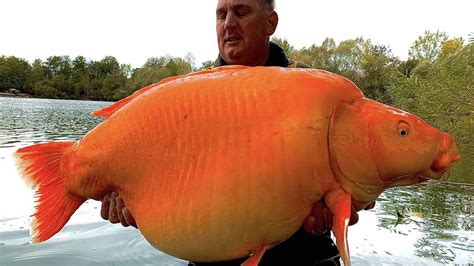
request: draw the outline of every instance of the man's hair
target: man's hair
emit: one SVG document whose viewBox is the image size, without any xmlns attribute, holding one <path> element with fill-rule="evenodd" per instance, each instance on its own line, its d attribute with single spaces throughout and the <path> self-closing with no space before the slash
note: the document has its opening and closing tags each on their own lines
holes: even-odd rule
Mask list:
<svg viewBox="0 0 474 266">
<path fill-rule="evenodd" d="M 275 1 L 273 0 L 265 0 L 267 6 L 270 10 L 274 10 L 275 8 Z"/>
<path fill-rule="evenodd" d="M 268 10 L 273 11 L 275 8 L 275 1 L 273 0 L 259 0 L 260 3 Z"/>
</svg>

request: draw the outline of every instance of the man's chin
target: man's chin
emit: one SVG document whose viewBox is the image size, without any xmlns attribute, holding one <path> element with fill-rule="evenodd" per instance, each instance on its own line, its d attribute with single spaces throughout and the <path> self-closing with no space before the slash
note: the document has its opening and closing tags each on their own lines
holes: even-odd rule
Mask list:
<svg viewBox="0 0 474 266">
<path fill-rule="evenodd" d="M 225 56 L 223 57 L 225 61 L 229 64 L 243 64 L 242 61 L 244 54 L 242 51 L 243 50 L 239 47 L 227 47 L 229 48 L 225 49 Z"/>
</svg>

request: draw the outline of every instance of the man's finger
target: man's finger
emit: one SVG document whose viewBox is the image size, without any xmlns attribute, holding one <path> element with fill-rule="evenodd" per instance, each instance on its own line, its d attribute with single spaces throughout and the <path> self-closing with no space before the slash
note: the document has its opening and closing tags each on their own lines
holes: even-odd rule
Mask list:
<svg viewBox="0 0 474 266">
<path fill-rule="evenodd" d="M 365 210 L 369 210 L 374 208 L 375 206 L 375 201 L 374 201 L 370 203 L 363 209 Z"/>
<path fill-rule="evenodd" d="M 305 220 L 303 224 L 303 228 L 307 233 L 311 233 L 313 232 L 315 227 L 316 219 L 315 217 L 310 215 Z"/>
<path fill-rule="evenodd" d="M 102 201 L 100 214 L 101 216 L 104 220 L 108 220 L 109 215 L 110 201 L 110 194 L 106 194 L 103 199 Z"/>
<path fill-rule="evenodd" d="M 120 222 L 124 227 L 128 227 L 129 225 L 123 215 L 122 211 L 125 207 L 125 205 L 122 198 L 119 196 L 117 196 L 116 201 L 117 216 Z"/>
<path fill-rule="evenodd" d="M 324 208 L 324 226 L 325 226 L 324 230 L 328 230 L 332 228 L 333 224 L 333 215 L 329 208 L 325 207 L 327 208 Z"/>
<path fill-rule="evenodd" d="M 312 214 L 313 217 L 315 218 L 314 231 L 321 234 L 322 233 L 326 230 L 325 223 L 324 213 L 324 209 L 326 208 L 323 202 L 321 201 L 319 201 L 313 205 Z"/>
<path fill-rule="evenodd" d="M 110 201 L 109 213 L 108 217 L 110 222 L 113 223 L 118 223 L 119 221 L 117 214 L 116 202 L 116 198 L 117 196 L 115 192 L 112 192 L 110 196 Z"/>
<path fill-rule="evenodd" d="M 353 205 L 351 209 L 349 225 L 353 225 L 357 223 L 359 218 L 357 211 L 354 207 Z"/>
<path fill-rule="evenodd" d="M 136 222 L 132 215 L 131 214 L 127 207 L 125 207 L 122 209 L 122 213 L 127 223 L 128 224 L 136 228 L 137 228 Z"/>
</svg>

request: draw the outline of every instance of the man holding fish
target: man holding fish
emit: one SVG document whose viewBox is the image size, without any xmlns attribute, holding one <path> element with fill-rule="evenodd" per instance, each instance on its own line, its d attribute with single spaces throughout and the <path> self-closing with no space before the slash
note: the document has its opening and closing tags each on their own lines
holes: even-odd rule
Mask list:
<svg viewBox="0 0 474 266">
<path fill-rule="evenodd" d="M 278 15 L 274 9 L 276 4 L 271 0 L 218 0 L 216 11 L 216 28 L 219 54 L 214 66 L 235 65 L 259 66 L 301 67 L 308 68 L 303 64 L 291 61 L 279 46 L 270 41 L 270 36 L 275 32 L 278 22 Z M 289 239 L 266 252 L 260 263 L 264 265 L 274 265 L 286 262 L 296 265 L 340 265 L 338 250 L 330 238 L 328 229 L 332 228 L 332 214 L 322 200 L 314 205 L 311 215 L 307 217 L 301 229 Z M 120 223 L 126 227 L 131 225 L 136 227 L 136 222 L 125 205 L 122 199 L 117 193 L 113 192 L 105 196 L 102 202 L 101 216 L 112 223 Z M 246 258 L 217 263 L 196 263 L 196 265 L 240 265 Z M 352 207 L 350 224 L 355 224 L 358 219 L 357 211 Z M 365 208 L 368 209 L 373 208 L 374 202 Z"/>
<path fill-rule="evenodd" d="M 77 209 L 88 199 L 103 200 L 102 215 L 114 222 L 136 225 L 152 246 L 172 256 L 205 265 L 217 261 L 221 265 L 282 265 L 332 265 L 340 263 L 335 248 L 327 237 L 307 234 L 332 228 L 343 265 L 351 265 L 347 235 L 349 222 L 356 223 L 356 211 L 373 206 L 373 202 L 388 188 L 412 185 L 431 179 L 440 179 L 461 156 L 453 137 L 431 126 L 417 116 L 364 97 L 362 91 L 346 78 L 323 70 L 261 66 L 289 66 L 290 62 L 279 48 L 269 42 L 269 37 L 275 30 L 279 18 L 273 9 L 273 2 L 245 0 L 218 0 L 216 29 L 220 54 L 217 65 L 241 63 L 254 66 L 230 65 L 169 78 L 139 90 L 132 95 L 94 112 L 93 115 L 107 118 L 79 140 L 36 144 L 18 149 L 15 154 L 19 171 L 25 182 L 35 190 L 35 210 L 31 220 L 31 236 L 33 244 L 47 241 L 63 228 Z M 115 193 L 108 200 L 106 195 L 114 191 L 120 193 L 119 204 Z"/>
</svg>

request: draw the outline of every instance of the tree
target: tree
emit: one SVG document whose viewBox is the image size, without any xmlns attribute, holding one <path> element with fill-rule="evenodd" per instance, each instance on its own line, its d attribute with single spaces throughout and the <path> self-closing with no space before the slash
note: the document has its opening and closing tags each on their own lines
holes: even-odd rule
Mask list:
<svg viewBox="0 0 474 266">
<path fill-rule="evenodd" d="M 31 72 L 31 68 L 29 64 L 26 60 L 22 59 L 12 56 L 8 57 L 2 56 L 0 58 L 0 90 L 4 91 L 11 88 L 22 90 L 25 83 L 29 76 Z"/>
<path fill-rule="evenodd" d="M 55 88 L 50 80 L 44 79 L 33 84 L 33 93 L 37 96 L 43 98 L 58 98 L 58 92 L 56 88 Z"/>
<path fill-rule="evenodd" d="M 154 57 L 148 58 L 145 64 L 140 68 L 134 70 L 131 77 L 128 82 L 127 88 L 130 93 L 134 92 L 134 91 L 149 85 L 157 82 L 164 78 L 171 76 L 170 70 L 165 67 L 171 58 L 167 56 L 165 57 Z"/>
<path fill-rule="evenodd" d="M 73 94 L 73 98 L 78 99 L 85 97 L 86 91 L 89 85 L 88 80 L 88 70 L 87 61 L 85 57 L 82 56 L 78 56 L 73 60 L 72 65 L 72 72 Z"/>
<path fill-rule="evenodd" d="M 201 70 L 210 69 L 214 67 L 214 61 L 212 60 L 206 60 L 208 61 L 204 61 L 201 65 L 201 67 L 197 70 Z"/>
<path fill-rule="evenodd" d="M 52 56 L 46 59 L 45 66 L 46 72 L 50 81 L 52 81 L 52 85 L 58 92 L 60 98 L 68 98 L 71 94 L 72 89 L 73 85 L 72 80 L 72 62 L 69 56 Z"/>
<path fill-rule="evenodd" d="M 453 55 L 457 53 L 463 48 L 464 44 L 464 42 L 462 38 L 454 38 L 448 40 L 443 43 L 439 54 L 439 57 L 447 57 Z"/>
<path fill-rule="evenodd" d="M 127 78 L 121 73 L 115 73 L 113 74 L 109 74 L 104 78 L 101 91 L 101 95 L 103 99 L 115 101 L 125 97 L 129 95 L 129 94 L 126 89 Z"/>
<path fill-rule="evenodd" d="M 194 59 L 192 54 L 188 54 L 184 59 L 177 57 L 164 56 L 162 57 L 155 57 L 149 58 L 142 68 L 134 70 L 131 78 L 128 83 L 128 91 L 132 92 L 136 90 L 157 82 L 164 78 L 172 76 L 183 75 L 189 73 L 193 70 L 193 63 Z"/>
<path fill-rule="evenodd" d="M 43 80 L 47 79 L 45 66 L 44 65 L 41 59 L 35 59 L 31 67 L 31 71 L 30 75 L 26 81 L 25 82 L 24 89 L 26 93 L 33 94 L 33 89 L 35 85 L 34 84 Z"/>
<path fill-rule="evenodd" d="M 334 72 L 337 68 L 334 63 L 333 56 L 336 46 L 334 39 L 330 38 L 326 38 L 319 47 L 314 44 L 307 48 L 305 46 L 301 49 L 297 50 L 293 50 L 291 58 L 296 61 L 302 62 L 306 64 L 312 68 L 323 69 Z"/>
<path fill-rule="evenodd" d="M 130 78 L 132 76 L 133 72 L 132 66 L 129 64 L 121 64 L 120 67 L 120 71 L 125 77 Z"/>
<path fill-rule="evenodd" d="M 102 79 L 106 77 L 109 74 L 114 74 L 120 72 L 120 65 L 116 58 L 112 56 L 107 56 L 102 59 L 102 60 L 98 62 L 97 67 L 97 71 L 98 77 Z"/>
<path fill-rule="evenodd" d="M 337 68 L 335 72 L 347 77 L 358 85 L 360 80 L 363 75 L 361 64 L 363 55 L 369 48 L 370 42 L 360 37 L 355 39 L 347 40 L 341 42 L 334 51 L 333 58 L 332 60 Z"/>
<path fill-rule="evenodd" d="M 369 45 L 363 54 L 360 67 L 364 73 L 359 85 L 365 96 L 386 103 L 390 103 L 390 98 L 387 93 L 387 90 L 394 80 L 396 76 L 397 72 L 394 64 L 396 61 L 389 48 L 383 45 Z"/>
<path fill-rule="evenodd" d="M 438 56 L 441 51 L 444 42 L 448 40 L 448 36 L 443 32 L 437 31 L 435 32 L 425 31 L 424 35 L 418 37 L 418 39 L 414 42 L 409 51 L 409 58 L 419 60 L 421 61 L 426 60 L 429 62 L 433 62 Z"/>
<path fill-rule="evenodd" d="M 276 37 L 274 37 L 272 38 L 272 42 L 273 42 L 279 46 L 284 50 L 285 54 L 291 58 L 293 55 L 294 47 L 285 39 L 280 38 Z"/>
</svg>

